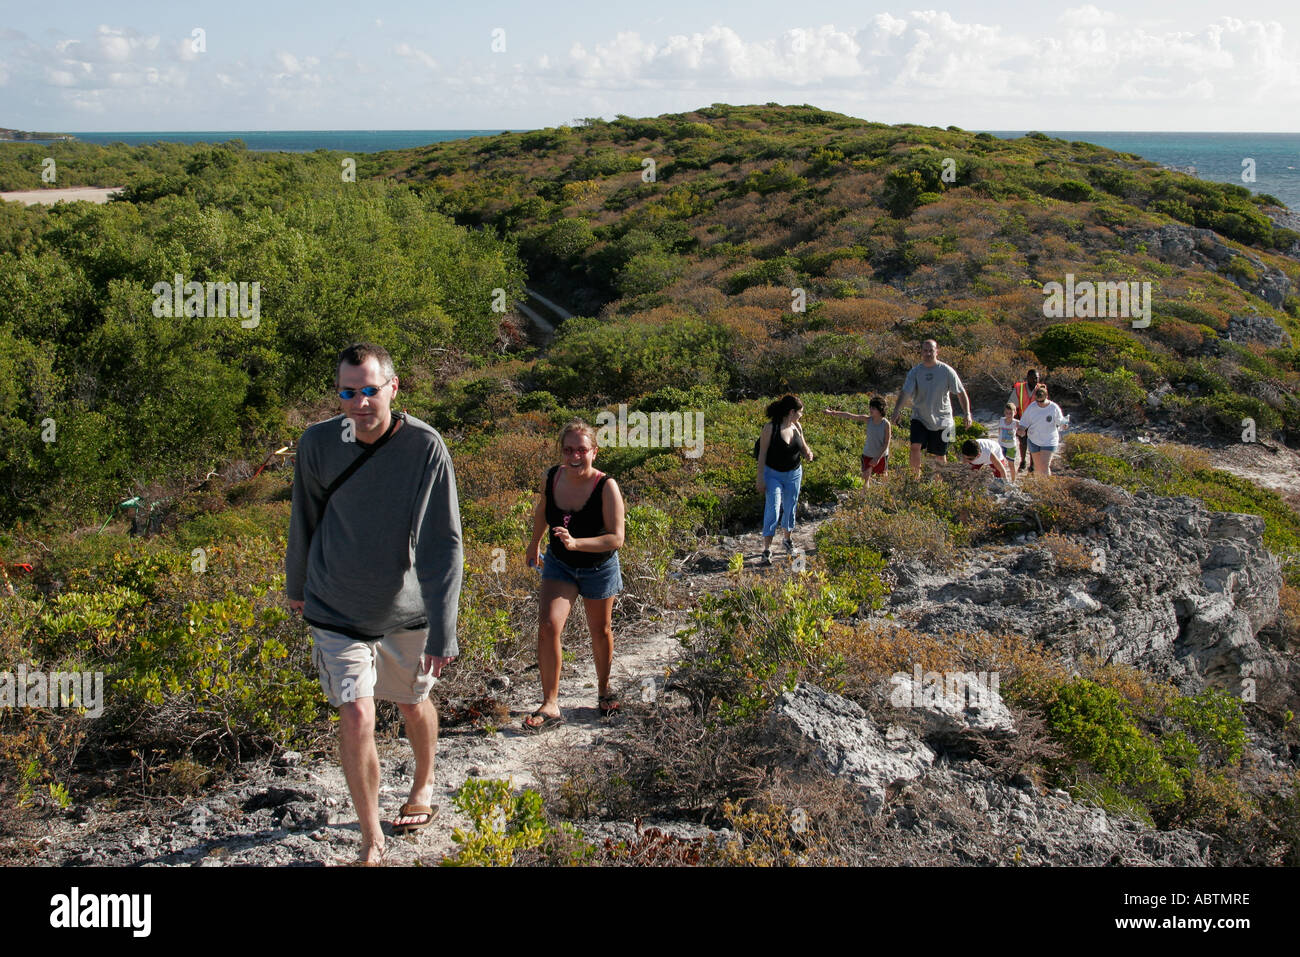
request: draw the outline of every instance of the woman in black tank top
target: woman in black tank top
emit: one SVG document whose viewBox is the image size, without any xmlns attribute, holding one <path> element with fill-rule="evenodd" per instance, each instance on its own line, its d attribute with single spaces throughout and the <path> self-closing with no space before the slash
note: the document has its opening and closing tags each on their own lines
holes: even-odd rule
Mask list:
<svg viewBox="0 0 1300 957">
<path fill-rule="evenodd" d="M 758 470 L 755 486 L 757 491 L 765 496 L 763 528 L 764 547 L 760 561 L 765 565 L 771 564 L 770 549 L 778 523 L 785 531 L 784 543 L 787 553 L 793 556 L 795 551 L 792 535 L 795 511 L 802 477 L 801 463 L 805 458 L 811 462 L 814 456 L 804 437 L 800 423 L 804 404 L 794 395 L 788 394 L 769 405 L 766 410 L 769 421 L 764 427 L 759 439 Z"/>
<path fill-rule="evenodd" d="M 624 540 L 624 504 L 617 482 L 593 467 L 597 449 L 594 429 L 579 419 L 565 424 L 560 440 L 563 462 L 547 471 L 533 515 L 533 535 L 525 556 L 529 566 L 542 569 L 538 634 L 538 660 L 544 702 L 522 722 L 522 730 L 529 733 L 550 729 L 563 722 L 557 699 L 562 658 L 561 636 L 574 600 L 581 596 L 588 622 L 598 680 L 598 709 L 602 717 L 617 711 L 620 703 L 610 687 L 613 648 L 612 613 L 615 598 L 622 585 L 618 554 Z M 543 562 L 539 554 L 541 539 L 549 532 L 549 546 Z"/>
</svg>

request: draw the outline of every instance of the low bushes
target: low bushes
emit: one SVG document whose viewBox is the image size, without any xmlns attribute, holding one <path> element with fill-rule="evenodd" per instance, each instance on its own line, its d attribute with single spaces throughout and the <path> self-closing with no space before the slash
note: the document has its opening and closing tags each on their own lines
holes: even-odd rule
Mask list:
<svg viewBox="0 0 1300 957">
<path fill-rule="evenodd" d="M 689 693 L 700 714 L 715 714 L 723 723 L 733 723 L 755 717 L 768 708 L 777 696 L 804 680 L 823 685 L 831 682 L 842 664 L 827 648 L 826 637 L 833 617 L 851 614 L 857 606 L 841 588 L 828 583 L 822 576 L 814 573 L 775 585 L 749 582 L 720 593 L 702 595 L 691 626 L 679 635 L 689 655 L 674 678 L 674 685 Z"/>
</svg>

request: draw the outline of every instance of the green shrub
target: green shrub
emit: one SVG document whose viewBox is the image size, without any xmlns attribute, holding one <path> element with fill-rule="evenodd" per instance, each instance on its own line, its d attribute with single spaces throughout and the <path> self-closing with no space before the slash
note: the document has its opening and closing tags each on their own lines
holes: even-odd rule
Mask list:
<svg viewBox="0 0 1300 957">
<path fill-rule="evenodd" d="M 902 219 L 909 216 L 921 203 L 921 196 L 927 192 L 925 179 L 919 171 L 914 169 L 895 169 L 887 173 L 880 201 L 893 217 Z"/>
<path fill-rule="evenodd" d="M 538 364 L 535 377 L 563 402 L 593 397 L 627 398 L 686 382 L 725 389 L 729 384 L 723 356 L 729 344 L 727 331 L 717 324 L 686 316 L 674 323 L 662 325 L 635 320 L 606 321 L 572 318 L 561 326 L 547 358 Z"/>
<path fill-rule="evenodd" d="M 1190 399 L 1188 415 L 1200 417 L 1217 435 L 1227 438 L 1240 438 L 1245 427 L 1245 420 L 1249 418 L 1255 423 L 1257 434 L 1265 434 L 1281 427 L 1282 418 L 1278 411 L 1259 399 L 1232 390 Z"/>
<path fill-rule="evenodd" d="M 1123 356 L 1150 360 L 1149 352 L 1130 332 L 1104 323 L 1080 320 L 1050 325 L 1037 339 L 1028 344 L 1034 353 L 1050 367 L 1065 366 L 1112 368 Z"/>
<path fill-rule="evenodd" d="M 893 563 L 916 560 L 933 567 L 947 567 L 955 560 L 955 546 L 948 524 L 932 514 L 912 511 L 891 512 L 868 506 L 834 521 L 835 531 L 827 533 L 839 544 L 856 547 L 879 554 Z"/>
<path fill-rule="evenodd" d="M 932 309 L 904 328 L 903 333 L 909 341 L 935 340 L 939 346 L 960 346 L 972 352 L 977 351 L 980 345 L 972 331 L 972 327 L 987 318 L 981 314 L 972 310 Z"/>
<path fill-rule="evenodd" d="M 1047 724 L 1053 736 L 1062 743 L 1075 758 L 1085 760 L 1112 785 L 1129 791 L 1145 803 L 1159 806 L 1170 805 L 1181 801 L 1183 794 L 1174 772 L 1163 758 L 1157 745 L 1136 726 L 1123 699 L 1114 691 L 1081 677 L 1063 686 L 1046 710 Z"/>
<path fill-rule="evenodd" d="M 826 685 L 842 665 L 827 648 L 826 637 L 834 617 L 850 614 L 858 607 L 842 589 L 826 582 L 821 574 L 811 573 L 778 585 L 754 584 L 702 595 L 691 626 L 678 634 L 690 655 L 674 681 L 692 693 L 701 712 L 707 713 L 714 708 L 723 722 L 733 723 L 754 717 L 771 706 L 776 697 L 802 680 Z"/>
<path fill-rule="evenodd" d="M 1080 202 L 1094 199 L 1096 194 L 1093 188 L 1086 183 L 1075 180 L 1065 180 L 1053 185 L 1048 194 L 1058 199 L 1073 202 Z"/>
<path fill-rule="evenodd" d="M 889 589 L 881 577 L 886 565 L 884 557 L 879 553 L 857 542 L 852 528 L 844 524 L 828 523 L 819 528 L 815 536 L 818 557 L 829 573 L 831 582 L 844 588 L 848 598 L 857 603 L 860 609 L 878 609 L 882 606 Z"/>
<path fill-rule="evenodd" d="M 541 796 L 530 788 L 513 795 L 509 781 L 468 778 L 453 798 L 455 807 L 471 819 L 471 829 L 454 828 L 451 838 L 460 848 L 441 862 L 445 866 L 509 866 L 515 863 L 517 854 L 543 851 L 550 843 L 564 854 L 564 864 L 578 864 L 594 855 L 594 848 L 582 841 L 570 824 L 561 824 L 559 828 L 553 827 L 545 818 Z"/>
<path fill-rule="evenodd" d="M 736 295 L 751 287 L 760 285 L 795 286 L 799 281 L 798 276 L 799 260 L 791 256 L 781 256 L 761 262 L 732 274 L 726 282 L 726 292 L 731 295 Z"/>
<path fill-rule="evenodd" d="M 1111 419 L 1130 425 L 1145 421 L 1145 403 L 1147 392 L 1138 378 L 1132 371 L 1124 368 L 1117 368 L 1112 371 L 1104 371 L 1100 369 L 1085 369 L 1082 376 L 1085 389 L 1084 397 L 1089 409 L 1100 417 Z"/>
<path fill-rule="evenodd" d="M 797 191 L 807 187 L 807 179 L 794 174 L 786 160 L 779 160 L 768 169 L 752 172 L 740 183 L 738 191 L 742 193 L 752 191 L 756 191 L 762 195 L 780 191 Z"/>
<path fill-rule="evenodd" d="M 681 276 L 686 265 L 682 258 L 664 251 L 652 251 L 633 256 L 615 276 L 615 286 L 622 296 L 640 296 L 656 292 L 672 284 Z"/>
<path fill-rule="evenodd" d="M 1199 746 L 1199 754 L 1208 755 L 1217 765 L 1234 764 L 1240 761 L 1246 742 L 1246 724 L 1240 699 L 1226 692 L 1216 689 L 1208 689 L 1193 697 L 1178 697 L 1169 710 L 1169 715 L 1184 724 Z"/>
</svg>

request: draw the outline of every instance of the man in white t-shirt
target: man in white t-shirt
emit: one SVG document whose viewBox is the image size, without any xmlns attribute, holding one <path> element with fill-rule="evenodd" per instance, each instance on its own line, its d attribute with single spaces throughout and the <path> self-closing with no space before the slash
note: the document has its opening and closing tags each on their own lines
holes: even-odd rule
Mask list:
<svg viewBox="0 0 1300 957">
<path fill-rule="evenodd" d="M 1007 461 L 998 442 L 988 439 L 972 439 L 966 441 L 962 444 L 961 451 L 962 458 L 976 470 L 987 464 L 997 476 L 1004 479 L 1008 477 Z"/>
</svg>

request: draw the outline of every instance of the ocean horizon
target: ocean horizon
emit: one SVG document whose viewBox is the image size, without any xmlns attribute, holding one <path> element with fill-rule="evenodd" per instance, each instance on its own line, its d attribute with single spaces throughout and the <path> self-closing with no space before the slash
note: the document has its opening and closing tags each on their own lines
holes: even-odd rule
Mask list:
<svg viewBox="0 0 1300 957">
<path fill-rule="evenodd" d="M 1211 181 L 1232 183 L 1276 197 L 1291 209 L 1300 209 L 1300 133 L 1237 133 L 1041 130 L 1046 135 L 1061 139 L 1084 141 L 1185 171 Z M 446 141 L 518 131 L 496 128 L 471 130 L 427 130 L 141 131 L 66 131 L 82 143 L 141 145 L 163 142 L 190 144 L 242 141 L 249 150 L 261 152 L 310 152 L 322 150 L 350 153 L 369 153 L 418 147 Z M 1024 136 L 1029 130 L 986 130 L 1002 139 Z M 1253 182 L 1242 177 L 1253 173 Z"/>
</svg>

